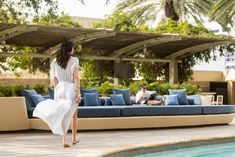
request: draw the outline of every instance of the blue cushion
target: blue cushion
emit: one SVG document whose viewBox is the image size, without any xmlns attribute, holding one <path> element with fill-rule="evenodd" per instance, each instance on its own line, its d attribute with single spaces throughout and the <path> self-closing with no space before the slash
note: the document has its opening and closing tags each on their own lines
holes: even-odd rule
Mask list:
<svg viewBox="0 0 235 157">
<path fill-rule="evenodd" d="M 116 94 L 122 94 L 126 105 L 132 105 L 130 97 L 130 89 L 113 89 L 113 93 Z"/>
<path fill-rule="evenodd" d="M 156 100 L 158 100 L 159 101 L 164 99 L 164 96 L 160 95 L 158 96 L 156 96 Z"/>
<path fill-rule="evenodd" d="M 98 100 L 98 104 L 101 105 L 101 103 L 99 97 L 99 93 L 97 89 L 95 88 L 82 88 L 81 90 L 80 88 L 81 96 L 82 97 L 84 97 L 84 94 L 87 93 L 97 93 Z"/>
<path fill-rule="evenodd" d="M 22 90 L 21 93 L 25 98 L 26 102 L 27 110 L 31 110 L 33 109 L 31 108 L 36 106 L 36 103 L 35 105 L 33 101 L 30 96 L 31 95 L 38 95 L 38 93 L 34 90 Z"/>
<path fill-rule="evenodd" d="M 106 106 L 106 100 L 104 98 L 100 97 L 99 98 L 101 107 L 102 106 Z"/>
<path fill-rule="evenodd" d="M 174 95 L 165 95 L 165 105 L 179 105 L 178 100 L 178 98 L 176 94 Z"/>
<path fill-rule="evenodd" d="M 194 104 L 197 105 L 201 105 L 201 99 L 199 94 L 197 94 L 193 96 L 194 98 Z"/>
<path fill-rule="evenodd" d="M 170 95 L 172 95 L 177 94 L 179 105 L 188 105 L 187 94 L 186 93 L 186 89 L 174 90 L 168 89 L 170 90 L 168 90 Z"/>
<path fill-rule="evenodd" d="M 50 99 L 52 98 L 48 95 L 44 95 L 46 96 L 41 96 L 45 99 L 44 100 Z"/>
<path fill-rule="evenodd" d="M 123 100 L 123 95 L 121 94 L 112 94 L 111 97 L 111 101 L 112 105 L 117 106 L 121 106 L 125 105 L 124 98 Z"/>
<path fill-rule="evenodd" d="M 189 105 L 194 105 L 194 100 L 193 96 L 187 96 L 188 104 Z"/>
<path fill-rule="evenodd" d="M 119 106 L 86 106 L 82 107 L 79 107 L 78 110 L 77 115 L 78 113 L 78 117 L 84 118 L 93 117 L 120 117 L 121 113 L 121 111 Z"/>
<path fill-rule="evenodd" d="M 135 96 L 131 96 L 130 98 L 131 100 L 131 104 L 136 104 L 136 97 Z"/>
<path fill-rule="evenodd" d="M 105 100 L 105 101 L 106 104 L 104 105 L 108 106 L 112 106 L 111 98 L 110 97 L 106 97 Z"/>
<path fill-rule="evenodd" d="M 84 106 L 84 97 L 81 97 L 81 101 L 79 105 L 80 106 Z"/>
<path fill-rule="evenodd" d="M 84 97 L 84 93 L 97 93 L 99 96 L 99 93 L 97 89 L 95 88 L 82 88 L 80 89 L 81 95 L 81 97 Z"/>
<path fill-rule="evenodd" d="M 190 105 L 201 105 L 201 102 L 200 95 L 196 94 L 197 95 L 188 95 L 187 97 L 189 106 Z"/>
<path fill-rule="evenodd" d="M 99 100 L 100 104 L 99 105 L 103 106 L 107 106 L 106 99 L 107 98 L 99 97 Z M 81 101 L 79 105 L 80 106 L 84 106 L 84 97 L 81 97 Z M 110 98 L 109 97 L 109 99 L 110 99 Z"/>
<path fill-rule="evenodd" d="M 31 98 L 35 105 L 35 106 L 39 104 L 37 103 L 39 103 L 45 100 L 42 95 L 30 95 Z"/>
<path fill-rule="evenodd" d="M 54 88 L 49 87 L 48 89 L 48 93 L 49 93 L 51 99 L 54 99 Z"/>
<path fill-rule="evenodd" d="M 192 106 L 187 105 L 183 106 L 177 105 L 179 106 L 154 106 L 142 105 L 140 106 L 122 106 L 121 109 L 121 115 L 124 116 L 149 116 L 166 115 L 195 115 L 202 114 L 202 106 L 200 105 L 201 106 L 196 105 Z"/>
<path fill-rule="evenodd" d="M 99 104 L 99 98 L 97 94 L 98 93 L 84 93 L 84 106 L 98 106 Z"/>
</svg>

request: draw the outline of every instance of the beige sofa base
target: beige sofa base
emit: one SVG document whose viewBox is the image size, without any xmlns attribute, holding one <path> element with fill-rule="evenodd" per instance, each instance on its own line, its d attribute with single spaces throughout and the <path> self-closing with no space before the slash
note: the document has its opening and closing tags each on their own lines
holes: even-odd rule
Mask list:
<svg viewBox="0 0 235 157">
<path fill-rule="evenodd" d="M 11 131 L 24 130 L 29 129 L 29 122 L 26 108 L 25 101 L 24 97 L 0 97 L 0 131 Z"/>
<path fill-rule="evenodd" d="M 231 123 L 233 119 L 235 116 L 235 114 L 218 114 L 214 115 L 194 115 L 172 116 L 153 116 L 131 117 L 123 117 L 101 118 L 78 118 L 78 130 L 99 130 L 120 129 L 128 129 L 149 128 L 153 128 L 174 127 L 193 126 L 212 125 L 227 124 Z M 49 130 L 49 129 L 46 123 L 39 119 L 31 119 L 29 120 L 30 124 L 30 128 L 32 129 L 45 130 Z"/>
</svg>

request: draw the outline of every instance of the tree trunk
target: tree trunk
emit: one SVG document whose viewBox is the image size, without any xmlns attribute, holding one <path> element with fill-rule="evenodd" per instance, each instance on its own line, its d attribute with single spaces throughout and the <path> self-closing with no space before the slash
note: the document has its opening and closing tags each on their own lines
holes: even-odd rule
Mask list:
<svg viewBox="0 0 235 157">
<path fill-rule="evenodd" d="M 179 16 L 177 14 L 174 9 L 173 0 L 167 0 L 165 3 L 164 10 L 165 8 L 165 13 L 166 17 L 171 19 L 175 21 L 178 21 L 179 20 Z"/>
</svg>

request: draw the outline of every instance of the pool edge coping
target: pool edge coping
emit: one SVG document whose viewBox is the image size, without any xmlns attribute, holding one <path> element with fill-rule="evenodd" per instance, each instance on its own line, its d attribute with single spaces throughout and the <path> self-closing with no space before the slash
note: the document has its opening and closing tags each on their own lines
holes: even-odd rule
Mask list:
<svg viewBox="0 0 235 157">
<path fill-rule="evenodd" d="M 195 139 L 187 139 L 174 141 L 170 141 L 159 143 L 152 143 L 136 144 L 128 145 L 116 148 L 113 148 L 101 153 L 97 156 L 95 157 L 123 157 L 137 155 L 137 154 L 140 155 L 148 153 L 167 151 L 192 147 L 200 146 L 217 144 L 231 142 L 235 142 L 235 133 L 234 135 L 222 136 L 206 137 L 202 137 Z M 158 151 L 152 151 L 157 149 L 158 147 Z M 146 151 L 148 150 L 153 150 L 149 152 Z M 159 150 L 160 147 L 160 151 Z"/>
</svg>

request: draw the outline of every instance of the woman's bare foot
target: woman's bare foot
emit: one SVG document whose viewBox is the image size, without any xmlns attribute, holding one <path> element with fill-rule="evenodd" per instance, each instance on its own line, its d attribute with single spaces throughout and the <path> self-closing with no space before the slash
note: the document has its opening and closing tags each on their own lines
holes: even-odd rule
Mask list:
<svg viewBox="0 0 235 157">
<path fill-rule="evenodd" d="M 64 149 L 65 148 L 70 147 L 70 145 L 68 143 L 65 135 L 62 136 L 63 142 Z"/>
<path fill-rule="evenodd" d="M 67 143 L 64 143 L 64 148 L 70 147 L 71 146 Z"/>
<path fill-rule="evenodd" d="M 76 140 L 78 139 L 73 139 L 73 145 L 75 145 L 80 142 L 80 139 Z"/>
</svg>

